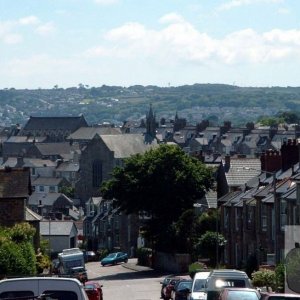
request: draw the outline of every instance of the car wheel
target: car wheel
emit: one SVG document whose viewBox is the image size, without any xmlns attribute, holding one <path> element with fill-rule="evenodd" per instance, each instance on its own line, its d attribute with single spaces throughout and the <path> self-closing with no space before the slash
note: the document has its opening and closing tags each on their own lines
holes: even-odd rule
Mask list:
<svg viewBox="0 0 300 300">
<path fill-rule="evenodd" d="M 125 259 L 124 262 L 127 263 L 128 261 L 128 259 Z"/>
</svg>

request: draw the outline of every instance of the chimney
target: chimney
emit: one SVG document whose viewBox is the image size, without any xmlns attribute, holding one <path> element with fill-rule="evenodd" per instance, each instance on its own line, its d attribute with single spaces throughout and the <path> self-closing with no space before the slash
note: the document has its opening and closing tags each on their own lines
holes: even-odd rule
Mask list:
<svg viewBox="0 0 300 300">
<path fill-rule="evenodd" d="M 299 162 L 299 147 L 298 143 L 296 139 L 289 139 L 287 143 L 285 141 L 283 144 L 281 148 L 282 164 L 282 170 L 285 171 L 290 168 L 295 164 Z"/>
<path fill-rule="evenodd" d="M 24 163 L 23 157 L 22 156 L 18 156 L 17 158 L 17 162 L 16 167 L 20 168 L 23 167 Z"/>
<path fill-rule="evenodd" d="M 281 161 L 281 156 L 279 151 L 268 149 L 264 154 L 263 152 L 260 158 L 261 162 L 261 169 L 262 171 L 271 172 L 276 172 L 281 169 L 282 166 Z"/>
<path fill-rule="evenodd" d="M 227 173 L 230 168 L 230 157 L 231 159 L 230 155 L 226 155 L 225 158 L 225 167 L 224 165 L 225 169 L 225 173 L 226 171 Z"/>
</svg>

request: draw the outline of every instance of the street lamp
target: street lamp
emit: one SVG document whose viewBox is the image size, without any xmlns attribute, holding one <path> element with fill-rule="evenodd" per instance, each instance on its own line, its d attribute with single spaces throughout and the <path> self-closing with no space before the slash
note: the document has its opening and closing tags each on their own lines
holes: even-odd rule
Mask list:
<svg viewBox="0 0 300 300">
<path fill-rule="evenodd" d="M 219 266 L 219 243 L 218 220 L 218 206 L 216 209 L 216 230 L 215 228 L 216 232 L 216 267 L 218 270 Z M 199 203 L 194 203 L 193 207 L 198 208 L 205 207 L 209 209 L 210 207 L 208 205 Z"/>
</svg>

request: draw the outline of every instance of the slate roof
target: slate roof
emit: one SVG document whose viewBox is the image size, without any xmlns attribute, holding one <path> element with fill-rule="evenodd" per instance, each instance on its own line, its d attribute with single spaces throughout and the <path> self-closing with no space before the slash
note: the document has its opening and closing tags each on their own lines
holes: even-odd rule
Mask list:
<svg viewBox="0 0 300 300">
<path fill-rule="evenodd" d="M 129 157 L 134 154 L 143 153 L 150 149 L 158 146 L 157 141 L 154 139 L 151 144 L 147 143 L 144 135 L 134 134 L 122 134 L 118 135 L 101 135 L 101 138 L 108 148 L 112 151 L 114 151 L 114 158 L 125 158 Z"/>
<path fill-rule="evenodd" d="M 37 158 L 23 158 L 24 165 L 23 163 L 22 167 L 38 168 L 43 167 L 55 167 L 56 165 L 56 163 L 50 160 L 45 160 Z M 16 158 L 18 157 L 9 157 L 0 167 L 1 168 L 5 168 L 5 166 L 13 167 L 17 166 L 18 159 Z"/>
<path fill-rule="evenodd" d="M 120 128 L 110 127 L 81 127 L 71 134 L 69 136 L 67 139 L 68 140 L 72 139 L 75 140 L 92 140 L 93 138 L 96 134 L 100 135 L 104 135 L 106 134 L 110 135 L 117 134 L 121 134 L 121 132 Z"/>
<path fill-rule="evenodd" d="M 27 137 L 29 136 L 12 136 L 8 138 L 5 143 L 31 143 L 35 142 L 36 143 L 43 142 L 48 139 L 47 138 L 46 136 L 42 137 L 44 136 L 32 137 L 34 136 Z"/>
<path fill-rule="evenodd" d="M 32 183 L 33 186 L 39 185 L 50 186 L 56 186 L 60 184 L 63 179 L 63 178 L 44 177 L 37 177 Z"/>
<path fill-rule="evenodd" d="M 42 202 L 42 205 L 47 206 L 53 206 L 53 205 L 58 198 L 63 194 L 59 193 L 39 193 L 35 192 L 29 197 L 28 201 L 28 205 L 31 206 L 36 206 L 39 204 L 39 200 L 43 201 Z"/>
<path fill-rule="evenodd" d="M 79 170 L 79 164 L 74 162 L 64 162 L 60 164 L 56 169 L 56 171 L 61 172 L 78 172 Z"/>
<path fill-rule="evenodd" d="M 230 186 L 240 186 L 245 184 L 251 179 L 258 176 L 261 172 L 261 164 L 260 159 L 252 158 L 231 158 L 230 161 L 230 168 L 225 174 L 227 180 L 227 184 Z M 222 163 L 225 165 L 225 162 Z"/>
<path fill-rule="evenodd" d="M 68 116 L 64 117 L 38 117 L 30 116 L 30 118 L 26 124 L 25 124 L 23 129 L 26 130 L 58 130 L 60 129 L 74 131 L 80 126 L 89 126 L 83 116 L 79 116 L 71 117 Z"/>
<path fill-rule="evenodd" d="M 28 197 L 31 193 L 31 189 L 30 172 L 29 168 L 6 168 L 1 170 L 0 171 L 0 198 L 20 198 L 20 197 L 24 198 Z"/>
<path fill-rule="evenodd" d="M 47 156 L 52 155 L 69 154 L 72 150 L 76 150 L 79 146 L 75 145 L 70 145 L 70 143 L 68 142 L 61 142 L 57 143 L 41 143 L 35 144 L 36 148 L 39 150 L 42 155 Z"/>
<path fill-rule="evenodd" d="M 48 221 L 41 221 L 40 224 L 40 234 L 43 236 L 48 236 L 49 234 L 49 229 L 50 231 L 50 235 L 53 236 L 69 236 L 72 230 L 73 226 L 77 227 L 73 221 L 52 221 L 46 220 Z"/>
<path fill-rule="evenodd" d="M 42 220 L 42 216 L 41 216 L 38 214 L 34 212 L 30 209 L 27 207 L 26 206 L 25 213 L 25 220 L 28 221 L 38 221 Z"/>
</svg>

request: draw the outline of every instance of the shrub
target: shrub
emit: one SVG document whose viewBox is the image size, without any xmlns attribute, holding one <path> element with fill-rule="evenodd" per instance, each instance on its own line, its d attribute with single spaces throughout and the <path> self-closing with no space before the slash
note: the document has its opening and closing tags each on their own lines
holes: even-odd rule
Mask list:
<svg viewBox="0 0 300 300">
<path fill-rule="evenodd" d="M 191 278 L 193 278 L 195 274 L 195 273 L 206 270 L 209 271 L 209 269 L 208 269 L 206 264 L 202 262 L 196 262 L 189 265 L 189 273 Z"/>
<path fill-rule="evenodd" d="M 276 289 L 276 282 L 275 275 L 275 271 L 271 270 L 264 269 L 262 270 L 257 271 L 253 273 L 252 274 L 252 282 L 255 287 L 271 287 L 273 291 L 274 290 Z"/>
<path fill-rule="evenodd" d="M 109 253 L 108 249 L 100 248 L 102 249 L 98 249 L 96 255 L 97 253 L 97 256 L 99 259 L 100 260 L 107 256 Z"/>
<path fill-rule="evenodd" d="M 148 248 L 138 248 L 137 251 L 136 256 L 137 254 L 137 263 L 140 265 L 144 266 L 148 266 L 150 262 L 149 261 L 152 254 L 152 249 Z"/>
</svg>

